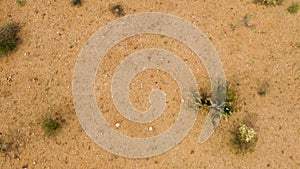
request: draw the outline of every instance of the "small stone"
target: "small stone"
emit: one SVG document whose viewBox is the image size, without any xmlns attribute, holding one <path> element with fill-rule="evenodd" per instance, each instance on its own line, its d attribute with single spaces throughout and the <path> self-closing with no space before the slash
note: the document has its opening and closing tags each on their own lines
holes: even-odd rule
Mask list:
<svg viewBox="0 0 300 169">
<path fill-rule="evenodd" d="M 120 127 L 120 123 L 118 122 L 114 124 L 116 125 L 115 126 L 118 128 Z"/>
</svg>

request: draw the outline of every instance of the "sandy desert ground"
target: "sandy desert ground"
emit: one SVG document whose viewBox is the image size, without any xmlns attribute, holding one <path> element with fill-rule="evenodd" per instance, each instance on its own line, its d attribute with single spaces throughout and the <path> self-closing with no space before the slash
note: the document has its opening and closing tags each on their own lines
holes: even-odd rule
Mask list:
<svg viewBox="0 0 300 169">
<path fill-rule="evenodd" d="M 199 168 L 294 168 L 300 168 L 300 35 L 300 12 L 291 15 L 287 9 L 295 0 L 284 0 L 282 4 L 277 6 L 267 6 L 255 4 L 250 0 L 205 0 L 201 1 L 145 0 L 134 1 L 126 0 L 115 1 L 97 0 L 83 0 L 81 6 L 72 6 L 70 0 L 27 0 L 22 7 L 14 0 L 0 0 L 0 24 L 11 22 L 18 23 L 21 27 L 18 36 L 22 39 L 13 53 L 0 57 L 0 132 L 1 144 L 12 143 L 9 150 L 1 152 L 0 161 L 0 168 L 6 169 L 33 168 L 37 169 L 52 168 L 126 169 L 161 168 L 186 169 Z M 114 4 L 122 4 L 125 15 L 147 12 L 157 12 L 173 14 L 193 24 L 208 36 L 219 55 L 229 84 L 237 92 L 240 109 L 227 120 L 223 120 L 208 141 L 199 145 L 197 141 L 206 117 L 205 112 L 200 112 L 192 129 L 182 142 L 168 152 L 153 157 L 137 159 L 127 158 L 112 154 L 102 149 L 89 138 L 78 121 L 74 107 L 72 93 L 72 81 L 76 60 L 81 50 L 93 33 L 119 17 L 113 14 L 110 9 Z M 111 99 L 110 84 L 115 69 L 121 61 L 132 52 L 151 47 L 161 48 L 171 51 L 183 59 L 193 72 L 200 87 L 209 90 L 210 83 L 207 73 L 203 65 L 189 48 L 173 39 L 156 35 L 139 35 L 124 40 L 110 50 L 99 66 L 95 86 L 97 97 L 98 105 L 109 124 L 117 131 L 133 137 L 149 137 L 163 132 L 175 121 L 179 108 L 180 98 L 178 86 L 172 77 L 165 73 L 157 71 L 146 71 L 135 77 L 130 87 L 130 98 L 138 109 L 143 110 L 149 106 L 148 94 L 154 86 L 167 92 L 167 107 L 162 117 L 148 124 L 138 124 L 125 119 L 118 114 Z M 258 140 L 253 152 L 240 155 L 234 153 L 231 143 L 232 133 L 241 122 L 250 121 L 257 133 Z M 62 127 L 52 136 L 45 136 L 42 127 L 42 118 L 46 115 L 57 118 Z M 233 31 L 230 26 L 240 23 L 248 13 L 254 16 L 248 23 L 254 27 L 242 26 Z M 116 129 L 115 122 L 120 122 L 121 126 Z M 153 131 L 149 132 L 148 127 L 153 125 Z M 144 88 L 139 88 L 142 83 Z"/>
</svg>

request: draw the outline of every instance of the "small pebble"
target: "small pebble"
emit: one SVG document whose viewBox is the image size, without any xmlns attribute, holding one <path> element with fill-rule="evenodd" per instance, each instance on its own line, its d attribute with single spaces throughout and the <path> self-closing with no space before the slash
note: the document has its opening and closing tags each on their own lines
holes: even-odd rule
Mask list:
<svg viewBox="0 0 300 169">
<path fill-rule="evenodd" d="M 118 123 L 115 123 L 115 125 L 117 128 L 120 127 L 120 123 L 116 122 Z"/>
</svg>

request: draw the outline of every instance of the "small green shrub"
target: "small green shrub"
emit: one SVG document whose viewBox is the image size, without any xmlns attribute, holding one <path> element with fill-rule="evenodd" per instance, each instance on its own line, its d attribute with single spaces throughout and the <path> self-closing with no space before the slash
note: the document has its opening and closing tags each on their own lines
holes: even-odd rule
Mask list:
<svg viewBox="0 0 300 169">
<path fill-rule="evenodd" d="M 297 13 L 297 12 L 299 9 L 299 4 L 295 3 L 293 4 L 288 8 L 288 12 L 292 14 Z"/>
<path fill-rule="evenodd" d="M 276 6 L 281 4 L 283 0 L 254 0 L 254 4 L 255 3 L 263 5 L 270 6 L 271 5 Z"/>
<path fill-rule="evenodd" d="M 59 128 L 61 128 L 61 127 L 60 123 L 56 120 L 55 120 L 50 117 L 45 117 L 43 120 L 42 127 L 44 131 L 45 135 L 50 136 L 50 135 L 54 135 Z"/>
<path fill-rule="evenodd" d="M 19 31 L 19 27 L 17 24 L 11 23 L 7 23 L 9 24 L 4 24 L 0 29 L 0 56 L 11 52 L 16 48 L 18 41 L 19 43 L 19 37 L 18 39 L 17 34 Z"/>
<path fill-rule="evenodd" d="M 255 146 L 258 139 L 257 140 L 257 135 L 253 128 L 250 127 L 245 124 L 243 124 L 238 127 L 237 131 L 234 132 L 234 138 L 233 136 L 232 141 L 234 148 L 235 148 L 237 153 L 242 153 L 251 152 L 253 151 Z"/>
</svg>

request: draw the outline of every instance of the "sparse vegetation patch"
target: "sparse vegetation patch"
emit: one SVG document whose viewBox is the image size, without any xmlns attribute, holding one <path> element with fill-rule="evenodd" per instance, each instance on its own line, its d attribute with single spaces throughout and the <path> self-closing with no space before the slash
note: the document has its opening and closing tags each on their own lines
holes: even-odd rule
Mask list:
<svg viewBox="0 0 300 169">
<path fill-rule="evenodd" d="M 58 120 L 52 119 L 52 118 L 48 116 L 43 119 L 42 127 L 46 136 L 48 136 L 56 134 L 56 131 L 61 128 L 61 125 Z"/>
<path fill-rule="evenodd" d="M 226 92 L 226 97 L 225 102 L 220 103 L 216 103 L 212 101 L 211 97 L 204 91 L 200 91 L 199 93 L 195 92 L 193 93 L 194 103 L 195 101 L 195 106 L 199 108 L 203 108 L 207 110 L 210 108 L 221 109 L 222 115 L 225 119 L 229 118 L 237 108 L 236 101 L 237 103 L 237 96 L 236 92 L 231 89 L 228 86 Z"/>
<path fill-rule="evenodd" d="M 21 134 L 19 130 L 15 131 L 10 131 L 9 134 L 5 134 L 1 132 L 0 133 L 0 157 L 4 157 L 4 161 L 6 161 L 8 159 L 15 159 L 19 160 L 20 148 L 24 148 L 25 144 L 24 136 Z"/>
<path fill-rule="evenodd" d="M 4 141 L 1 137 L 0 140 L 0 152 L 1 154 L 5 154 L 10 151 L 11 151 L 12 147 L 13 142 L 12 144 L 12 142 L 8 142 Z"/>
<path fill-rule="evenodd" d="M 255 146 L 258 139 L 257 140 L 257 135 L 255 131 L 252 127 L 247 126 L 246 124 L 243 124 L 238 127 L 237 131 L 234 132 L 234 135 L 232 141 L 234 147 L 237 153 L 242 153 L 242 154 L 247 152 L 251 152 L 253 151 Z"/>
<path fill-rule="evenodd" d="M 294 3 L 288 8 L 288 12 L 292 14 L 297 13 L 299 9 L 299 4 L 298 3 Z"/>
<path fill-rule="evenodd" d="M 19 31 L 19 27 L 17 24 L 13 23 L 9 23 L 2 25 L 0 28 L 0 56 L 11 52 L 15 49 L 19 41 L 17 34 Z"/>
<path fill-rule="evenodd" d="M 20 6 L 24 6 L 26 2 L 25 0 L 16 0 L 16 3 Z"/>
<path fill-rule="evenodd" d="M 275 6 L 282 4 L 282 1 L 284 0 L 254 0 L 255 3 L 268 6 L 272 5 Z"/>
</svg>

